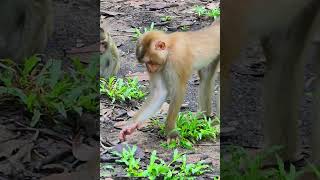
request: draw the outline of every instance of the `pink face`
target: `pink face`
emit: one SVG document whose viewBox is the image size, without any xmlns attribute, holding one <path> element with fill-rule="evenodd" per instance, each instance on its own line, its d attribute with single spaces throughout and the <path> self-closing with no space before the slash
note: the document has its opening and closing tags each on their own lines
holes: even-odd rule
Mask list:
<svg viewBox="0 0 320 180">
<path fill-rule="evenodd" d="M 146 69 L 147 67 L 148 72 L 153 73 L 158 72 L 161 68 L 162 64 L 163 65 L 166 58 L 163 58 L 163 52 L 166 51 L 166 46 L 165 42 L 159 40 L 155 41 L 152 38 L 152 33 L 148 35 L 144 36 L 142 40 L 137 43 L 136 55 L 138 60 L 138 62 L 147 64 L 146 65 Z"/>
</svg>

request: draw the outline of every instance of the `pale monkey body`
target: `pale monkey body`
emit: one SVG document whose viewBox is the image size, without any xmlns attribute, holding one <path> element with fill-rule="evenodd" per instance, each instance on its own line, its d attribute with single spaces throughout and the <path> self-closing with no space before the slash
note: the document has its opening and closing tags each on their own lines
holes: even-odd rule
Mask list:
<svg viewBox="0 0 320 180">
<path fill-rule="evenodd" d="M 211 109 L 212 79 L 214 74 L 218 68 L 219 57 L 220 53 L 220 22 L 216 21 L 210 26 L 197 31 L 189 32 L 177 32 L 169 34 L 163 32 L 157 31 L 148 32 L 141 37 L 138 42 L 136 52 L 137 58 L 140 63 L 145 63 L 150 76 L 150 90 L 151 94 L 133 119 L 133 126 L 124 129 L 120 134 L 120 139 L 127 134 L 131 134 L 131 130 L 135 128 L 145 120 L 149 118 L 157 112 L 168 96 L 170 97 L 170 104 L 166 124 L 166 131 L 168 138 L 176 138 L 177 134 L 173 132 L 176 127 L 176 119 L 185 95 L 187 82 L 193 72 L 198 70 L 200 77 L 200 84 L 199 105 L 200 111 L 204 111 L 207 115 L 211 115 Z"/>
<path fill-rule="evenodd" d="M 108 32 L 105 32 L 101 27 L 100 29 L 100 54 L 101 52 L 100 59 L 100 77 L 102 77 L 106 79 L 117 74 L 120 68 L 120 60 L 119 53 L 117 47 L 115 43 Z"/>
</svg>

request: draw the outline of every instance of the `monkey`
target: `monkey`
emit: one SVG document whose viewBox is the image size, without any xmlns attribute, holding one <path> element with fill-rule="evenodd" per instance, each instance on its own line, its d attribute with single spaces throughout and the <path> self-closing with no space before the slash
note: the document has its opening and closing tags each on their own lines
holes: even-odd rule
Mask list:
<svg viewBox="0 0 320 180">
<path fill-rule="evenodd" d="M 111 76 L 115 75 L 119 71 L 120 67 L 119 53 L 117 47 L 115 43 L 112 39 L 109 33 L 104 31 L 101 27 L 100 29 L 100 53 L 101 51 L 100 60 L 100 77 L 102 77 L 106 79 Z"/>
<path fill-rule="evenodd" d="M 51 0 L 2 0 L 0 3 L 0 10 L 1 14 L 0 19 L 0 58 L 9 58 L 19 63 L 28 57 L 34 54 L 43 52 L 47 44 L 49 38 L 53 32 L 53 17 L 52 4 Z"/>
<path fill-rule="evenodd" d="M 143 121 L 149 118 L 157 112 L 168 96 L 170 99 L 170 103 L 165 128 L 165 132 L 167 137 L 167 141 L 170 142 L 179 138 L 179 134 L 176 129 L 176 119 L 185 95 L 187 82 L 194 71 L 198 71 L 200 79 L 199 96 L 199 109 L 204 112 L 207 116 L 211 116 L 211 105 L 212 83 L 214 76 L 218 69 L 218 64 L 220 60 L 220 20 L 215 20 L 211 26 L 195 31 L 167 33 L 160 31 L 151 31 L 144 34 L 139 39 L 136 46 L 136 56 L 139 63 L 145 64 L 150 78 L 150 95 L 137 113 L 133 118 L 132 122 L 120 132 L 119 137 L 120 141 L 124 141 L 126 135 L 132 134 L 134 130 L 141 127 Z"/>
<path fill-rule="evenodd" d="M 230 66 L 239 54 L 242 47 L 246 44 L 249 39 L 254 38 L 260 39 L 265 56 L 267 60 L 267 66 L 264 87 L 264 107 L 265 111 L 263 131 L 264 137 L 264 149 L 278 145 L 283 146 L 279 154 L 284 161 L 295 162 L 298 158 L 299 150 L 298 127 L 299 103 L 303 93 L 303 68 L 306 48 L 306 44 L 310 42 L 311 31 L 320 24 L 319 19 L 320 1 L 316 0 L 282 0 L 278 1 L 248 0 L 237 2 L 230 0 L 224 0 L 221 5 L 223 11 L 222 16 L 223 22 L 223 30 L 221 34 L 222 57 L 220 82 L 223 89 L 221 92 L 222 100 L 221 109 L 222 113 L 226 112 L 231 98 L 230 87 Z M 320 127 L 319 104 L 319 98 L 315 98 L 312 122 L 314 126 L 312 133 L 312 160 L 318 165 L 320 165 L 320 154 L 319 131 Z M 319 91 L 319 80 L 318 79 L 317 90 Z M 317 61 L 319 67 L 320 61 Z M 319 70 L 317 76 L 319 78 Z M 223 114 L 221 122 L 224 118 Z"/>
</svg>

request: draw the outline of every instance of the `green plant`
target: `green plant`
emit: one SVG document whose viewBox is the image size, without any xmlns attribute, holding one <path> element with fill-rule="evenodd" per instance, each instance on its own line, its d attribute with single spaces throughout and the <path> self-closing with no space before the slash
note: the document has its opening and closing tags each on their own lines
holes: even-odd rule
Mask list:
<svg viewBox="0 0 320 180">
<path fill-rule="evenodd" d="M 110 177 L 112 176 L 112 171 L 113 173 L 114 169 L 111 165 L 107 164 L 100 163 L 100 176 L 101 178 Z"/>
<path fill-rule="evenodd" d="M 217 19 L 215 18 L 220 17 L 220 9 L 218 8 L 213 8 L 215 9 L 208 10 L 207 15 L 208 16 L 212 18 L 213 19 Z"/>
<path fill-rule="evenodd" d="M 215 8 L 207 10 L 205 7 L 206 6 L 200 6 L 198 5 L 193 8 L 193 11 L 197 16 L 202 17 L 200 16 L 205 16 L 209 17 L 213 19 L 217 19 L 215 18 L 220 17 L 220 8 Z"/>
<path fill-rule="evenodd" d="M 227 159 L 223 158 L 221 162 L 221 169 L 222 179 L 228 179 L 249 180 L 253 180 L 257 179 L 262 180 L 272 179 L 287 180 L 294 180 L 298 178 L 304 171 L 297 171 L 293 165 L 291 165 L 288 173 L 284 167 L 284 162 L 280 159 L 278 155 L 276 154 L 280 147 L 274 147 L 267 151 L 258 154 L 253 157 L 248 154 L 242 147 L 230 146 L 224 154 L 230 154 L 231 156 Z M 271 156 L 276 157 L 277 161 L 277 168 L 262 169 L 262 161 Z"/>
<path fill-rule="evenodd" d="M 205 139 L 216 139 L 218 136 L 220 132 L 220 122 L 218 118 L 217 117 L 213 120 L 210 118 L 208 118 L 201 113 L 184 112 L 185 113 L 180 113 L 177 119 L 177 131 L 178 131 L 180 135 L 179 142 L 177 142 L 173 141 L 168 144 L 166 143 L 162 143 L 161 145 L 168 148 L 172 149 L 178 147 L 176 146 L 181 146 L 188 149 L 192 148 L 193 144 L 194 144 L 199 141 Z M 154 120 L 152 125 L 160 128 L 160 133 L 164 135 L 164 125 L 158 120 Z"/>
<path fill-rule="evenodd" d="M 150 157 L 150 161 L 148 166 L 147 167 L 147 168 L 142 174 L 143 177 L 149 177 L 149 179 L 156 179 L 156 177 L 163 176 L 164 176 L 164 179 L 171 178 L 172 178 L 173 173 L 172 168 L 171 170 L 169 163 L 168 165 L 161 159 L 156 156 L 156 151 L 154 150 L 151 155 Z M 159 161 L 158 163 L 155 161 Z"/>
<path fill-rule="evenodd" d="M 161 16 L 161 21 L 168 22 L 168 21 L 172 21 L 173 17 L 171 16 L 163 16 L 162 18 Z"/>
<path fill-rule="evenodd" d="M 113 104 L 116 100 L 124 101 L 128 99 L 130 100 L 133 99 L 139 99 L 144 98 L 145 94 L 140 88 L 137 77 L 133 78 L 126 78 L 125 80 L 121 78 L 116 79 L 116 77 L 111 77 L 107 80 L 103 78 L 100 78 L 100 93 L 103 94 L 107 95 L 112 101 Z"/>
<path fill-rule="evenodd" d="M 156 151 L 152 151 L 150 158 L 149 164 L 144 171 L 139 166 L 140 159 L 135 159 L 134 155 L 137 148 L 135 145 L 131 148 L 127 146 L 128 147 L 121 152 L 123 153 L 115 152 L 112 153 L 121 159 L 116 162 L 124 163 L 127 168 L 128 176 L 139 177 L 147 177 L 151 180 L 157 179 L 155 178 L 160 177 L 166 180 L 175 180 L 183 178 L 188 177 L 188 179 L 195 179 L 191 176 L 200 175 L 208 171 L 209 166 L 200 161 L 194 164 L 193 163 L 187 164 L 187 156 L 183 154 L 179 153 L 177 149 L 174 150 L 172 160 L 167 163 L 162 159 L 158 157 Z"/>
<path fill-rule="evenodd" d="M 320 179 L 320 167 L 317 168 L 314 164 L 309 163 L 309 167 L 307 168 L 311 169 L 312 172 L 314 172 L 317 178 Z"/>
<path fill-rule="evenodd" d="M 198 16 L 205 16 L 207 14 L 207 10 L 206 10 L 205 6 L 200 6 L 198 5 L 194 7 L 193 10 Z"/>
<path fill-rule="evenodd" d="M 17 97 L 20 103 L 21 103 L 25 106 L 27 111 L 32 114 L 31 126 L 35 126 L 43 116 L 50 119 L 55 119 L 59 113 L 63 118 L 67 118 L 68 114 L 75 112 L 81 116 L 83 111 L 97 112 L 98 108 L 98 103 L 97 99 L 99 96 L 97 89 L 96 77 L 98 72 L 97 67 L 99 58 L 93 59 L 88 67 L 84 67 L 79 60 L 74 60 L 73 65 L 75 69 L 67 73 L 62 70 L 62 61 L 49 59 L 45 64 L 41 63 L 39 57 L 33 56 L 26 59 L 22 65 L 18 65 L 11 60 L 6 59 L 1 61 L 2 70 L 0 68 L 0 83 L 4 84 L 0 88 L 0 96 L 10 96 Z"/>
<path fill-rule="evenodd" d="M 134 30 L 135 34 L 133 36 L 133 40 L 135 41 L 143 34 L 147 32 L 155 30 L 154 26 L 154 22 L 152 22 L 150 26 L 148 28 L 144 28 L 144 32 L 141 32 L 140 29 L 142 28 L 135 28 Z"/>
<path fill-rule="evenodd" d="M 185 25 L 184 25 L 179 28 L 183 31 L 188 31 L 190 29 L 189 26 Z"/>
<path fill-rule="evenodd" d="M 134 156 L 137 149 L 136 145 L 135 147 L 134 145 L 131 149 L 128 145 L 126 150 L 126 148 L 123 149 L 121 153 L 115 151 L 113 152 L 112 153 L 117 156 L 120 157 L 120 160 L 116 160 L 116 162 L 123 163 L 127 166 L 128 177 L 129 176 L 140 176 L 142 175 L 142 171 L 140 169 L 140 159 L 135 159 L 135 157 Z"/>
</svg>

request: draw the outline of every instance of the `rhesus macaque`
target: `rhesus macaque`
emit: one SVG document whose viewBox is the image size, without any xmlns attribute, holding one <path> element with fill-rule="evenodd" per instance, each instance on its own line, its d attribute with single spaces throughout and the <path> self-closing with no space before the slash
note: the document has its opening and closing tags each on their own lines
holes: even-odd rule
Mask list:
<svg viewBox="0 0 320 180">
<path fill-rule="evenodd" d="M 306 57 L 304 55 L 306 43 L 310 43 L 310 33 L 316 30 L 309 31 L 319 25 L 320 0 L 272 0 L 268 1 L 260 0 L 245 0 L 241 1 L 225 0 L 222 3 L 223 14 L 221 18 L 223 19 L 222 44 L 221 85 L 224 88 L 221 94 L 223 99 L 221 112 L 225 112 L 230 98 L 230 81 L 229 76 L 231 63 L 238 55 L 242 47 L 246 44 L 248 39 L 253 38 L 260 38 L 267 61 L 267 70 L 264 91 L 264 98 L 265 114 L 263 128 L 266 148 L 276 145 L 284 146 L 280 154 L 285 161 L 297 161 L 299 148 L 298 133 L 298 126 L 299 106 L 303 91 L 303 67 Z M 320 165 L 320 147 L 319 132 L 320 128 L 319 103 L 319 98 L 314 98 L 315 103 L 313 110 L 316 115 L 312 119 L 313 126 L 312 139 L 312 160 Z M 319 79 L 317 84 L 319 92 Z M 315 18 L 318 12 L 318 19 Z M 318 79 L 320 71 L 317 71 L 318 75 Z"/>
<path fill-rule="evenodd" d="M 1 11 L 0 20 L 0 58 L 9 58 L 14 60 L 17 62 L 21 62 L 25 58 L 30 56 L 36 53 L 41 53 L 46 46 L 49 37 L 52 33 L 53 29 L 53 19 L 52 4 L 51 0 L 0 0 L 0 13 Z"/>
<path fill-rule="evenodd" d="M 100 39 L 101 43 L 100 48 L 101 55 L 100 56 L 100 77 L 107 78 L 114 75 L 119 71 L 120 65 L 119 55 L 118 50 L 116 45 L 107 31 L 106 33 L 101 27 L 100 29 Z"/>
<path fill-rule="evenodd" d="M 143 121 L 148 119 L 157 112 L 169 95 L 170 103 L 165 129 L 168 141 L 175 140 L 180 136 L 176 130 L 176 119 L 182 103 L 183 103 L 187 82 L 194 70 L 199 72 L 200 79 L 199 107 L 207 116 L 211 115 L 211 105 L 212 85 L 213 77 L 218 67 L 220 52 L 220 21 L 218 20 L 208 27 L 197 31 L 183 32 L 177 32 L 169 34 L 159 31 L 153 31 L 145 33 L 137 42 L 136 55 L 139 62 L 145 64 L 150 77 L 150 90 L 151 94 L 134 117 L 133 122 L 122 130 L 118 136 L 121 141 L 125 141 L 125 136 L 130 134 L 142 125 Z"/>
</svg>

